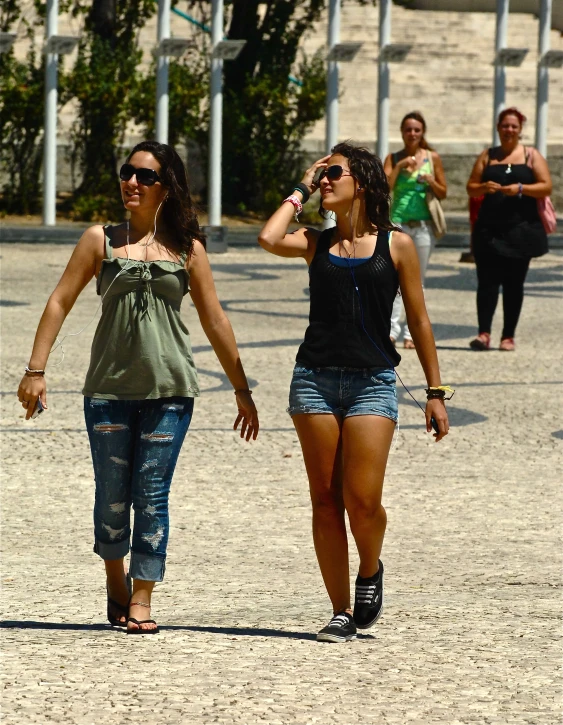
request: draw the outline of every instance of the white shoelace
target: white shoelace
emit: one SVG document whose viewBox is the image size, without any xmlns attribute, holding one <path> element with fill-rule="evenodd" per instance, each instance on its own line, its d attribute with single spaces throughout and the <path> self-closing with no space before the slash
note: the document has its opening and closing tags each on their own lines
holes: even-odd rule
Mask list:
<svg viewBox="0 0 563 725">
<path fill-rule="evenodd" d="M 374 601 L 375 590 L 376 591 L 377 586 L 375 583 L 368 585 L 356 585 L 356 601 L 360 604 L 371 604 L 377 602 L 377 597 Z"/>
</svg>

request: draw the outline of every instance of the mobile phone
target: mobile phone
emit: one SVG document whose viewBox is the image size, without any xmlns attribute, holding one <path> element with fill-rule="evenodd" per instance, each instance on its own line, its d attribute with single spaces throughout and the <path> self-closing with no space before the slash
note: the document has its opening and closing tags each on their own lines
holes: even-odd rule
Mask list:
<svg viewBox="0 0 563 725">
<path fill-rule="evenodd" d="M 34 419 L 38 417 L 38 415 L 42 413 L 44 411 L 44 407 L 42 403 L 40 398 L 38 398 L 37 401 L 35 408 L 30 418 L 30 419 Z"/>
<path fill-rule="evenodd" d="M 432 415 L 431 420 L 431 425 L 435 432 L 438 434 L 440 433 L 439 427 L 437 422 L 435 418 Z"/>
<path fill-rule="evenodd" d="M 320 167 L 316 172 L 313 179 L 313 185 L 318 186 L 319 184 L 321 174 L 325 171 L 325 167 Z"/>
</svg>

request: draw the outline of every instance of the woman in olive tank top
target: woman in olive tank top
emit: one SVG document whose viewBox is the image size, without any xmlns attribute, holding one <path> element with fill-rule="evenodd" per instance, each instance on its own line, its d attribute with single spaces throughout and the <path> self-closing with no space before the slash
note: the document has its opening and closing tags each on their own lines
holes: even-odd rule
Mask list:
<svg viewBox="0 0 563 725">
<path fill-rule="evenodd" d="M 238 410 L 234 428 L 241 424 L 241 437 L 256 439 L 260 425 L 230 324 L 217 298 L 202 233 L 192 203 L 183 162 L 172 147 L 152 141 L 137 144 L 120 170 L 122 200 L 131 219 L 115 226 L 92 226 L 81 237 L 60 281 L 49 300 L 39 324 L 29 364 L 17 394 L 29 420 L 39 402 L 46 409 L 45 367 L 62 325 L 81 291 L 95 275 L 103 309 L 92 346 L 91 360 L 84 387 L 84 409 L 95 475 L 94 550 L 104 560 L 107 579 L 107 620 L 113 625 L 126 627 L 129 634 L 157 634 L 157 623 L 149 617 L 153 586 L 164 577 L 169 527 L 168 498 L 172 477 L 199 390 L 188 331 L 180 316 L 181 301 L 189 291 L 203 328 L 235 391 Z M 125 572 L 124 557 L 131 551 L 129 573 Z M 130 524 L 131 506 L 135 511 L 133 528 Z"/>
<path fill-rule="evenodd" d="M 394 370 L 401 358 L 389 340 L 392 305 L 400 285 L 409 324 L 428 385 L 425 428 L 430 432 L 432 416 L 438 422 L 437 442 L 450 430 L 434 340 L 424 301 L 417 253 L 411 237 L 394 229 L 389 218 L 389 186 L 381 161 L 367 150 L 343 142 L 307 170 L 302 180 L 263 227 L 258 241 L 267 252 L 284 257 L 302 257 L 309 266 L 310 308 L 309 325 L 297 354 L 290 390 L 288 409 L 300 440 L 309 481 L 313 512 L 313 538 L 319 565 L 333 609 L 333 618 L 316 636 L 320 642 L 345 642 L 356 638 L 356 630 L 370 628 L 381 615 L 383 600 L 383 565 L 380 558 L 387 517 L 381 502 L 386 464 L 398 416 Z M 334 212 L 337 225 L 322 232 L 306 227 L 288 235 L 287 228 L 304 201 L 320 187 L 321 213 Z M 360 560 L 352 612 L 345 511 L 348 515 Z"/>
</svg>

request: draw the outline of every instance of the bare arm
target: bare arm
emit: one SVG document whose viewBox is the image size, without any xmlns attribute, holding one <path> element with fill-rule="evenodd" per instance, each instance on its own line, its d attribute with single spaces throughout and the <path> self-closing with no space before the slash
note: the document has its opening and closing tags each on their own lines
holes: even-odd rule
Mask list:
<svg viewBox="0 0 563 725">
<path fill-rule="evenodd" d="M 104 254 L 104 234 L 102 226 L 95 226 L 86 230 L 77 244 L 60 280 L 48 301 L 38 326 L 28 367 L 32 369 L 45 370 L 50 352 L 64 321 L 74 305 L 79 295 L 95 274 L 98 266 Z M 27 410 L 26 419 L 30 418 L 39 397 L 45 407 L 47 407 L 45 377 L 23 375 L 18 391 L 18 398 Z"/>
<path fill-rule="evenodd" d="M 393 232 L 392 257 L 398 272 L 401 291 L 406 312 L 408 325 L 425 375 L 428 387 L 437 387 L 441 385 L 437 353 L 432 328 L 426 309 L 422 287 L 418 257 L 413 241 L 407 234 Z M 427 431 L 431 430 L 430 418 L 434 417 L 438 423 L 440 433 L 435 435 L 436 441 L 440 440 L 448 433 L 449 427 L 448 417 L 443 401 L 434 399 L 427 402 L 426 409 Z"/>
<path fill-rule="evenodd" d="M 547 161 L 537 149 L 529 149 L 532 156 L 532 166 L 535 177 L 535 184 L 522 184 L 522 195 L 538 198 L 544 198 L 548 196 L 552 193 L 552 181 Z"/>
<path fill-rule="evenodd" d="M 242 420 L 241 437 L 257 439 L 259 427 L 258 415 L 248 387 L 248 383 L 240 357 L 232 327 L 218 299 L 209 261 L 205 249 L 199 241 L 194 241 L 194 253 L 189 262 L 191 289 L 191 295 L 204 331 L 224 371 L 236 392 L 236 397 L 239 413 L 235 422 L 235 429 Z"/>
<path fill-rule="evenodd" d="M 286 233 L 296 211 L 291 203 L 285 202 L 280 207 L 268 220 L 260 232 L 258 239 L 260 246 L 267 251 L 278 256 L 287 257 L 304 257 L 309 264 L 314 255 L 319 232 L 313 229 L 302 228 L 291 234 Z M 304 174 L 302 181 L 309 189 L 309 193 L 313 194 L 317 187 L 312 183 L 317 169 L 325 167 L 330 156 L 326 156 L 314 163 Z M 294 191 L 295 196 L 302 200 L 303 196 L 300 191 Z"/>
<path fill-rule="evenodd" d="M 413 171 L 417 161 L 411 156 L 406 156 L 399 160 L 393 167 L 393 161 L 392 154 L 388 154 L 384 163 L 384 170 L 388 178 L 388 180 L 391 191 L 393 190 L 401 170 L 405 169 L 409 172 Z"/>
<path fill-rule="evenodd" d="M 422 174 L 421 177 L 423 179 L 429 184 L 437 198 L 441 200 L 446 198 L 447 192 L 447 186 L 442 162 L 439 154 L 433 151 L 428 152 L 432 155 L 432 163 L 434 171 L 434 174 Z"/>
<path fill-rule="evenodd" d="M 500 184 L 492 181 L 482 182 L 483 173 L 488 161 L 488 149 L 480 154 L 475 163 L 466 187 L 467 192 L 470 197 L 477 197 L 494 193 L 502 188 Z"/>
</svg>

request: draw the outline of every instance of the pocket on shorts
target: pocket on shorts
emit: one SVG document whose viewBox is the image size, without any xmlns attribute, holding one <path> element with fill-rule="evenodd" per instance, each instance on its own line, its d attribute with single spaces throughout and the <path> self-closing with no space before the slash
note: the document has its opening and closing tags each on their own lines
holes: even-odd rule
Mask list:
<svg viewBox="0 0 563 725">
<path fill-rule="evenodd" d="M 396 375 L 393 369 L 382 369 L 372 374 L 371 379 L 372 383 L 376 385 L 380 385 L 395 386 L 396 382 Z"/>
<path fill-rule="evenodd" d="M 301 378 L 306 377 L 313 374 L 313 369 L 309 368 L 302 365 L 296 364 L 293 371 L 293 378 Z"/>
</svg>

